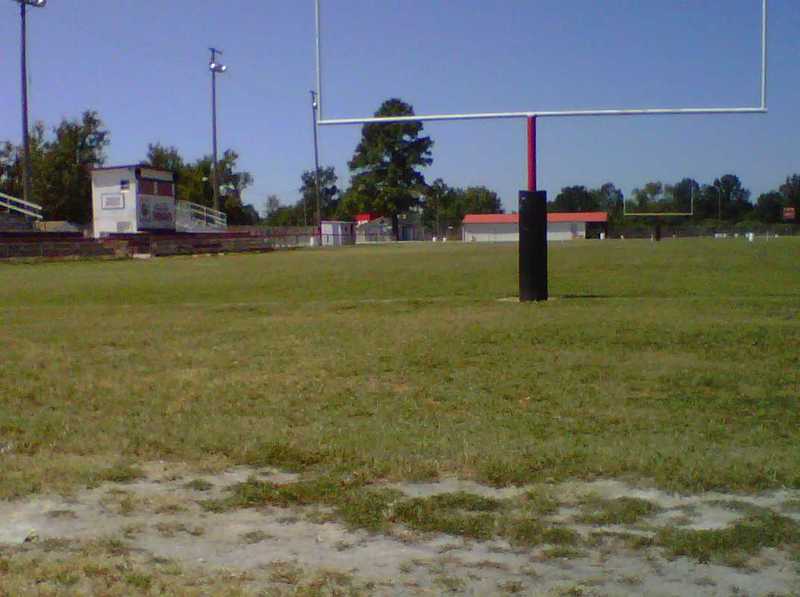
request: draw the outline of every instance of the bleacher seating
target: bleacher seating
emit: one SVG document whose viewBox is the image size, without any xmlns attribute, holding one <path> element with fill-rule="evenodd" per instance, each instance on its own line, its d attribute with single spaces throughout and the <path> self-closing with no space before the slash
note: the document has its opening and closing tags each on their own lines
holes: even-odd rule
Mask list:
<svg viewBox="0 0 800 597">
<path fill-rule="evenodd" d="M 34 231 L 34 226 L 32 221 L 22 215 L 7 211 L 0 211 L 0 233 L 5 232 L 19 232 Z"/>
</svg>

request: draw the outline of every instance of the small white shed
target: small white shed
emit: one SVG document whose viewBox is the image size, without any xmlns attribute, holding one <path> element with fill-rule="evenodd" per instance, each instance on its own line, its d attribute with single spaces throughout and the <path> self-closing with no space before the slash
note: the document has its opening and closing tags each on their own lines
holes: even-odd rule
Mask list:
<svg viewBox="0 0 800 597">
<path fill-rule="evenodd" d="M 354 221 L 321 221 L 321 242 L 322 246 L 334 246 L 353 245 L 356 241 L 355 229 L 356 225 Z"/>
<path fill-rule="evenodd" d="M 165 230 L 175 231 L 176 227 L 175 177 L 172 172 L 143 165 L 124 166 L 97 168 L 92 170 L 93 234 L 95 238 L 117 233 L 136 233 L 144 231 Z"/>
</svg>

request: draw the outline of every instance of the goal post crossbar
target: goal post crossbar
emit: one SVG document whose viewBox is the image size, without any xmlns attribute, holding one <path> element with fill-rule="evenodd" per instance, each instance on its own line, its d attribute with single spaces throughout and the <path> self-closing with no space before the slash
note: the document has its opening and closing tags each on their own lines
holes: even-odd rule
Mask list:
<svg viewBox="0 0 800 597">
<path fill-rule="evenodd" d="M 323 114 L 323 86 L 321 0 L 315 0 L 316 42 L 316 82 L 318 126 L 413 122 L 506 119 L 540 118 L 585 117 L 636 116 L 736 114 L 764 114 L 768 112 L 767 103 L 768 51 L 768 0 L 762 0 L 761 49 L 761 101 L 759 106 L 743 107 L 667 108 L 597 109 L 573 110 L 462 113 L 383 117 L 325 118 Z"/>
</svg>

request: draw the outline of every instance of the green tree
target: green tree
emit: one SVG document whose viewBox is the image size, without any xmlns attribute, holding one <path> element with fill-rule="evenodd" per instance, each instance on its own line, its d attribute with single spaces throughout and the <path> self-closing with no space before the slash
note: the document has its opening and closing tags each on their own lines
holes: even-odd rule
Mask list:
<svg viewBox="0 0 800 597">
<path fill-rule="evenodd" d="M 352 173 L 351 188 L 346 197 L 344 209 L 351 214 L 361 211 L 370 211 L 391 217 L 396 238 L 398 230 L 398 215 L 407 211 L 418 204 L 426 189 L 425 178 L 419 169 L 432 165 L 431 149 L 434 143 L 428 136 L 421 136 L 423 125 L 419 122 L 410 121 L 398 123 L 379 123 L 365 124 L 362 129 L 362 137 L 349 164 Z M 375 117 L 398 116 L 414 116 L 413 107 L 399 99 L 393 98 L 384 102 L 376 113 Z"/>
<path fill-rule="evenodd" d="M 695 218 L 710 220 L 717 218 L 718 210 L 718 206 L 721 200 L 720 190 L 716 187 L 712 185 L 703 185 L 700 189 L 699 194 L 695 199 Z"/>
<path fill-rule="evenodd" d="M 462 208 L 465 213 L 485 214 L 492 213 L 502 213 L 503 211 L 501 198 L 497 193 L 484 186 L 472 186 L 462 191 L 459 189 L 456 196 L 456 204 Z"/>
<path fill-rule="evenodd" d="M 793 174 L 787 178 L 785 183 L 780 188 L 780 192 L 785 198 L 787 207 L 793 207 L 800 211 L 800 174 Z"/>
<path fill-rule="evenodd" d="M 45 218 L 69 221 L 80 224 L 87 224 L 91 218 L 91 168 L 105 164 L 105 150 L 111 137 L 96 112 L 88 110 L 79 119 L 65 119 L 57 126 L 52 129 L 52 135 L 48 138 L 45 127 L 41 122 L 34 126 L 30 136 L 32 170 L 34 174 L 33 183 L 33 200 L 43 205 Z M 22 148 L 6 142 L 0 150 L 0 190 L 18 198 L 22 193 Z"/>
<path fill-rule="evenodd" d="M 269 214 L 265 222 L 267 226 L 282 227 L 297 227 L 304 226 L 307 222 L 307 214 L 304 219 L 302 199 L 294 205 L 288 206 L 280 206 Z"/>
<path fill-rule="evenodd" d="M 696 201 L 700 194 L 700 186 L 698 182 L 690 178 L 685 178 L 674 185 L 666 185 L 665 190 L 665 200 L 669 203 L 667 211 L 678 213 L 688 213 L 692 211 L 693 201 Z"/>
<path fill-rule="evenodd" d="M 338 178 L 333 167 L 320 168 L 320 209 L 322 219 L 330 219 L 337 213 L 339 202 L 339 189 L 337 185 Z M 307 220 L 313 223 L 316 219 L 316 205 L 317 199 L 315 170 L 307 170 L 301 174 L 301 185 L 299 189 L 304 207 L 307 211 Z"/>
<path fill-rule="evenodd" d="M 480 214 L 499 213 L 503 212 L 501 197 L 494 191 L 484 186 L 473 186 L 465 189 L 449 187 L 442 179 L 438 179 L 428 187 L 422 203 L 422 221 L 425 226 L 435 232 L 436 236 L 444 236 L 449 228 L 460 226 L 465 214 Z"/>
<path fill-rule="evenodd" d="M 594 194 L 589 192 L 585 186 L 571 186 L 564 187 L 554 200 L 548 204 L 549 211 L 562 212 L 577 212 L 594 211 L 598 209 L 597 198 Z"/>
<path fill-rule="evenodd" d="M 186 166 L 177 148 L 173 146 L 166 147 L 158 143 L 150 143 L 148 147 L 146 162 L 152 167 L 171 171 L 177 175 L 181 175 Z"/>
<path fill-rule="evenodd" d="M 624 193 L 612 183 L 609 182 L 604 184 L 599 188 L 590 191 L 597 210 L 604 211 L 608 214 L 611 221 L 619 223 L 623 220 L 624 200 Z"/>
<path fill-rule="evenodd" d="M 280 201 L 277 195 L 271 194 L 267 196 L 265 203 L 265 209 L 264 218 L 267 219 L 281 207 Z"/>
<path fill-rule="evenodd" d="M 755 208 L 755 215 L 758 220 L 767 223 L 778 223 L 783 221 L 783 209 L 786 205 L 786 199 L 783 193 L 773 191 L 763 194 L 758 197 Z"/>
<path fill-rule="evenodd" d="M 0 191 L 14 197 L 21 198 L 23 194 L 22 169 L 22 147 L 5 141 L 0 148 Z M 29 136 L 32 162 L 32 168 L 34 172 L 34 183 L 36 183 L 36 176 L 42 164 L 46 147 L 46 134 L 44 124 L 38 121 L 32 129 Z M 33 201 L 42 202 L 41 198 L 36 193 L 42 189 L 35 186 Z"/>
<path fill-rule="evenodd" d="M 105 128 L 97 112 L 88 110 L 78 119 L 65 119 L 53 129 L 53 137 L 47 140 L 37 140 L 38 149 L 32 151 L 32 163 L 34 170 L 34 198 L 43 205 L 46 218 L 84 224 L 91 220 L 91 169 L 105 164 L 105 149 L 110 142 L 110 133 Z"/>
<path fill-rule="evenodd" d="M 635 206 L 634 210 L 640 212 L 648 212 L 665 211 L 660 208 L 660 200 L 663 196 L 664 190 L 664 186 L 662 182 L 658 181 L 652 181 L 647 183 L 642 188 L 635 188 L 632 193 L 632 200 Z"/>
<path fill-rule="evenodd" d="M 213 203 L 213 195 L 211 183 L 211 175 L 212 161 L 210 156 L 204 156 L 190 163 L 185 161 L 176 147 L 163 145 L 159 143 L 150 143 L 148 147 L 146 162 L 152 166 L 172 171 L 176 176 L 176 199 L 188 201 L 210 207 Z M 235 225 L 244 225 L 255 224 L 259 220 L 257 210 L 250 205 L 243 203 L 242 196 L 245 190 L 253 184 L 253 177 L 249 172 L 238 170 L 239 154 L 233 150 L 227 149 L 218 161 L 222 212 L 226 213 L 229 223 Z"/>
<path fill-rule="evenodd" d="M 438 178 L 428 187 L 423 201 L 422 222 L 425 227 L 434 231 L 434 235 L 438 237 L 442 236 L 442 230 L 446 230 L 450 224 L 449 217 L 449 212 L 452 208 L 456 200 L 457 191 L 448 186 L 441 178 Z"/>
<path fill-rule="evenodd" d="M 750 195 L 750 191 L 744 188 L 738 176 L 731 174 L 727 174 L 714 181 L 713 186 L 719 192 L 718 201 L 718 205 L 721 210 L 721 220 L 738 221 L 748 214 L 753 210 L 753 204 L 749 201 Z"/>
</svg>

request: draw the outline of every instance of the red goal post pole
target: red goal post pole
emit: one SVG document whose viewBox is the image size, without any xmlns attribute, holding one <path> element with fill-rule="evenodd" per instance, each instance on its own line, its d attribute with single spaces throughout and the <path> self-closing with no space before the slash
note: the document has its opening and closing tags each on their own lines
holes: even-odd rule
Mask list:
<svg viewBox="0 0 800 597">
<path fill-rule="evenodd" d="M 519 193 L 519 298 L 520 302 L 545 301 L 549 298 L 547 258 L 547 193 L 538 191 L 537 170 L 537 117 L 530 114 L 527 118 L 527 145 L 528 179 L 527 190 Z"/>
<path fill-rule="evenodd" d="M 537 191 L 537 120 L 536 116 L 527 116 L 527 145 L 528 149 L 527 154 L 528 176 L 528 191 L 533 192 Z"/>
</svg>

